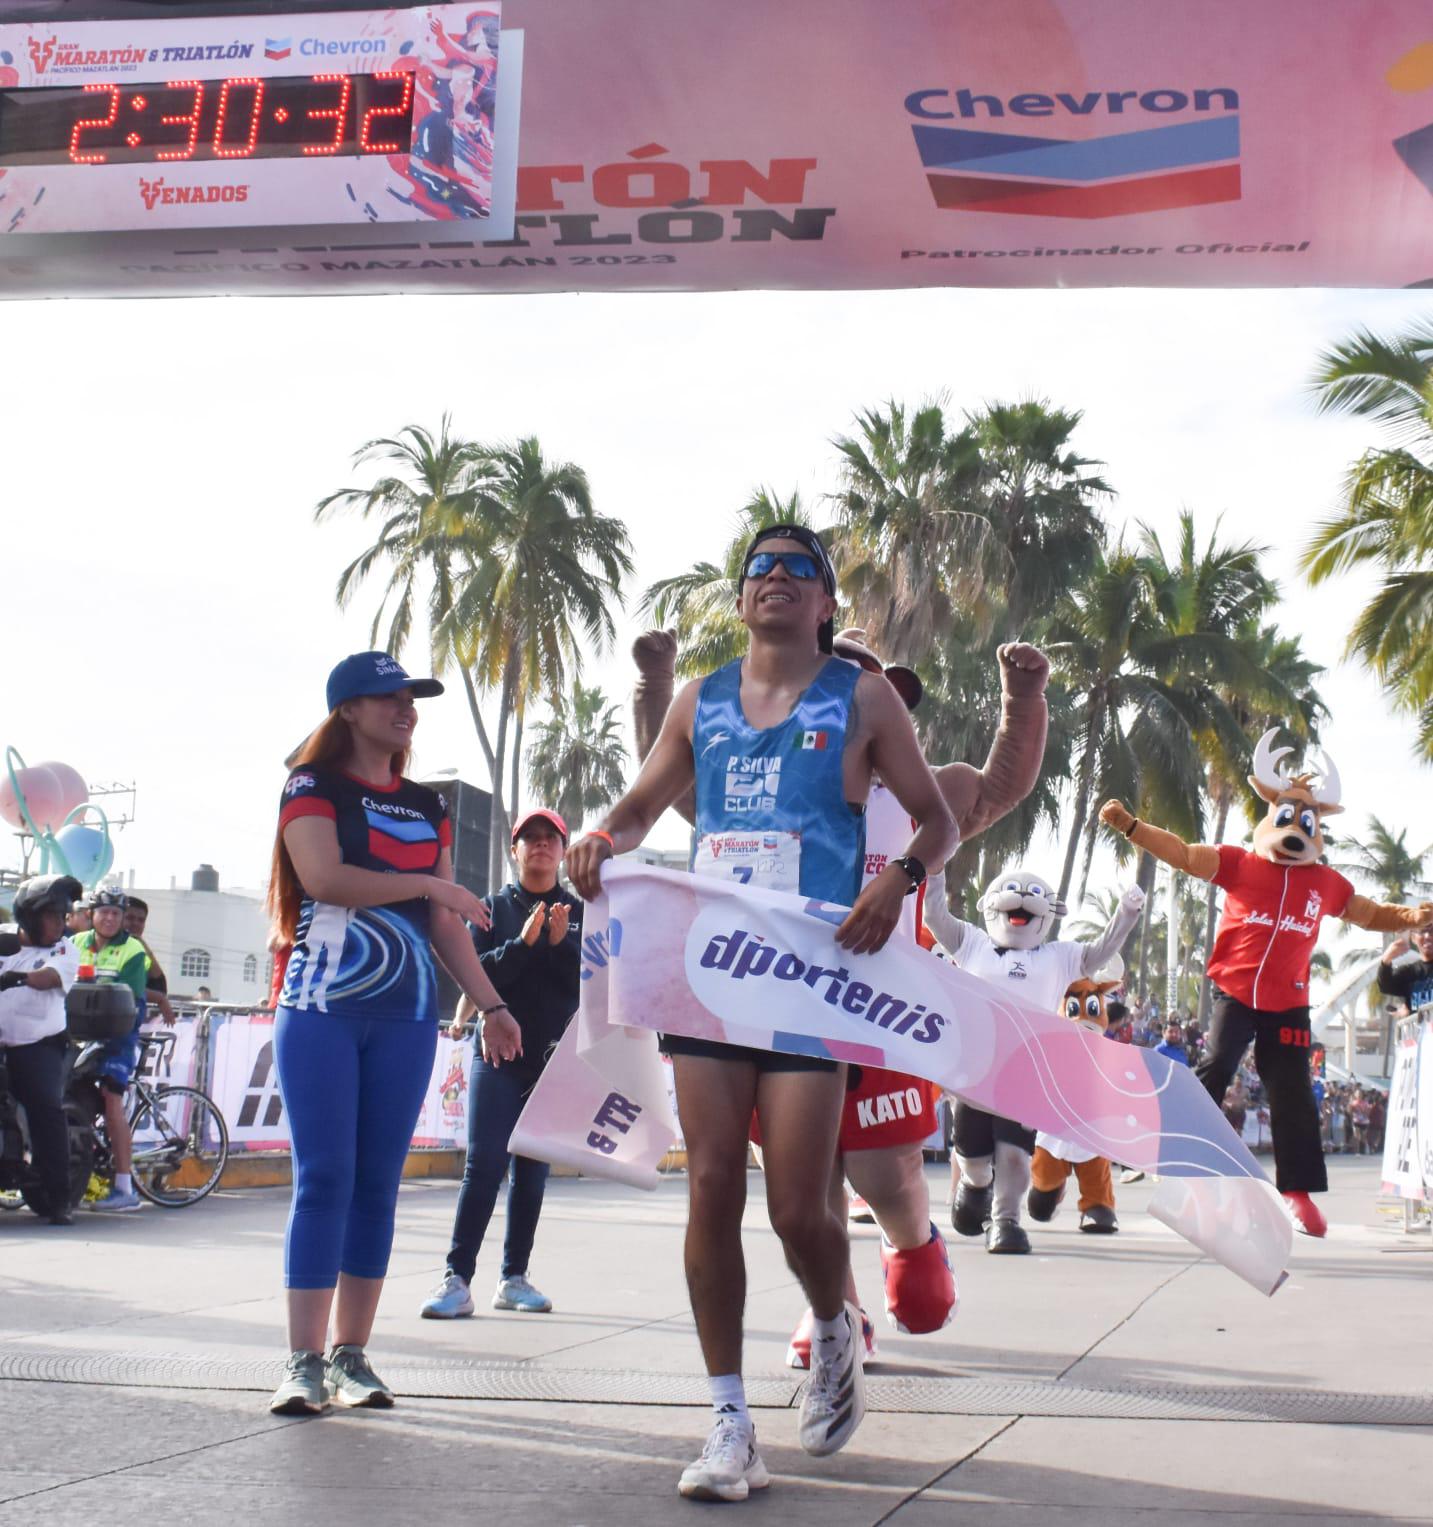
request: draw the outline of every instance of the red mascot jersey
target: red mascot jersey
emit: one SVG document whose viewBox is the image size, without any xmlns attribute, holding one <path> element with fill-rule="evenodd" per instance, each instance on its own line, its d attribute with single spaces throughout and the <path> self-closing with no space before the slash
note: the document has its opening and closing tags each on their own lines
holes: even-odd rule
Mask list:
<svg viewBox="0 0 1433 1527">
<path fill-rule="evenodd" d="M 1342 915 L 1355 889 L 1345 877 L 1323 864 L 1281 866 L 1233 845 L 1219 847 L 1220 865 L 1213 882 L 1227 892 L 1207 974 L 1221 989 L 1252 1009 L 1272 1013 L 1309 1005 L 1310 962 L 1322 917 Z"/>
</svg>

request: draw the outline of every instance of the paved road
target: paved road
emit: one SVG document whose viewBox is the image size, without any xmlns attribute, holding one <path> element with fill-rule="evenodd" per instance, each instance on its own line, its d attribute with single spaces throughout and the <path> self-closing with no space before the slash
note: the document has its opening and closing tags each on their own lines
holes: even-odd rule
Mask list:
<svg viewBox="0 0 1433 1527">
<path fill-rule="evenodd" d="M 418 1321 L 417 1307 L 441 1266 L 457 1185 L 428 1181 L 404 1186 L 390 1285 L 371 1351 L 402 1397 L 394 1411 L 275 1421 L 263 1409 L 281 1354 L 280 1244 L 288 1190 L 231 1191 L 194 1208 L 45 1227 L 24 1212 L 0 1216 L 0 1516 L 3 1524 L 359 1521 L 603 1527 L 694 1520 L 716 1508 L 680 1503 L 674 1484 L 706 1433 L 705 1392 L 679 1268 L 685 1185 L 677 1178 L 649 1196 L 583 1180 L 552 1183 L 532 1275 L 557 1305 L 548 1317 L 492 1313 L 454 1324 Z M 818 1463 L 796 1446 L 796 1377 L 781 1366 L 786 1337 L 801 1302 L 764 1220 L 760 1177 L 751 1176 L 747 1377 L 773 1489 L 734 1510 L 754 1522 L 858 1524 L 1124 1527 L 1165 1521 L 1220 1526 L 1398 1520 L 1433 1524 L 1433 1392 L 1430 1387 L 1433 1243 L 1378 1206 L 1375 1162 L 1333 1158 L 1327 1242 L 1297 1239 L 1290 1282 L 1268 1301 L 1147 1217 L 1148 1184 L 1119 1189 L 1123 1232 L 1110 1240 L 1078 1235 L 1069 1210 L 1037 1234 L 1034 1256 L 990 1258 L 976 1242 L 953 1245 L 962 1303 L 956 1321 L 937 1337 L 905 1338 L 883 1327 L 867 1420 L 843 1454 Z M 880 1304 L 876 1233 L 856 1230 L 857 1272 L 869 1306 Z M 496 1277 L 497 1245 L 480 1259 L 479 1293 Z M 944 1199 L 944 1170 L 930 1168 L 933 1196 Z"/>
</svg>

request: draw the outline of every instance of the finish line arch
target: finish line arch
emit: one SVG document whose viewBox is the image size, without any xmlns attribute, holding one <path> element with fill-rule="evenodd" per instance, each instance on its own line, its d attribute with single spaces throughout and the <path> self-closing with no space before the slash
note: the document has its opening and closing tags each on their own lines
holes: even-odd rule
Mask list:
<svg viewBox="0 0 1433 1527">
<path fill-rule="evenodd" d="M 1154 10 L 1140 0 L 891 3 L 887 0 L 691 0 L 480 0 L 444 5 L 209 3 L 0 0 L 0 296 L 159 295 L 1129 286 L 1241 287 L 1433 285 L 1433 16 L 1424 0 L 1330 6 L 1323 0 L 1195 0 Z M 318 150 L 251 158 L 222 120 L 208 160 L 175 157 L 134 168 L 67 163 L 65 128 L 21 134 L 22 107 L 51 107 L 88 89 L 90 122 L 131 109 L 136 123 L 181 117 L 171 78 L 208 70 L 212 104 L 228 78 L 233 103 L 280 113 L 285 89 L 313 123 L 335 112 L 303 94 L 309 80 L 416 66 L 446 110 L 485 78 L 471 57 L 485 25 L 499 59 L 491 217 L 503 227 L 456 215 L 416 174 L 366 194 L 357 105 L 343 159 L 352 207 L 334 224 L 263 217 L 264 189 L 281 176 L 316 185 Z M 60 209 L 66 185 L 120 188 L 94 199 L 96 227 L 67 229 Z"/>
</svg>

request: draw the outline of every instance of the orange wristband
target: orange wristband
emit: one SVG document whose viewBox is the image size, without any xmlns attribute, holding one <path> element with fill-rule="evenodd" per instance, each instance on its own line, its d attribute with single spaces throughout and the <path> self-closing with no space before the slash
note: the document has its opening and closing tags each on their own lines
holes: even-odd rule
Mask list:
<svg viewBox="0 0 1433 1527">
<path fill-rule="evenodd" d="M 609 833 L 603 830 L 598 829 L 588 830 L 587 836 L 592 836 L 600 838 L 606 841 L 615 854 L 615 842 L 613 836 Z"/>
</svg>

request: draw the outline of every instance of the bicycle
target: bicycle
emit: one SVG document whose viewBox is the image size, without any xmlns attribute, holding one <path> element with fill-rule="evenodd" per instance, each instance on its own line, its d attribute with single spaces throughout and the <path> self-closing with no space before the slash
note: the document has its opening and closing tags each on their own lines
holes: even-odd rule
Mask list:
<svg viewBox="0 0 1433 1527">
<path fill-rule="evenodd" d="M 152 1082 L 138 1067 L 133 1082 L 135 1099 L 128 1119 L 133 1141 L 133 1180 L 138 1193 L 159 1207 L 171 1208 L 188 1207 L 208 1195 L 218 1184 L 227 1161 L 229 1147 L 227 1126 L 219 1107 L 200 1089 L 184 1085 Z M 172 1031 L 139 1034 L 140 1050 L 156 1049 L 156 1071 L 176 1042 Z M 108 1139 L 102 1143 L 102 1156 L 109 1157 Z"/>
</svg>

